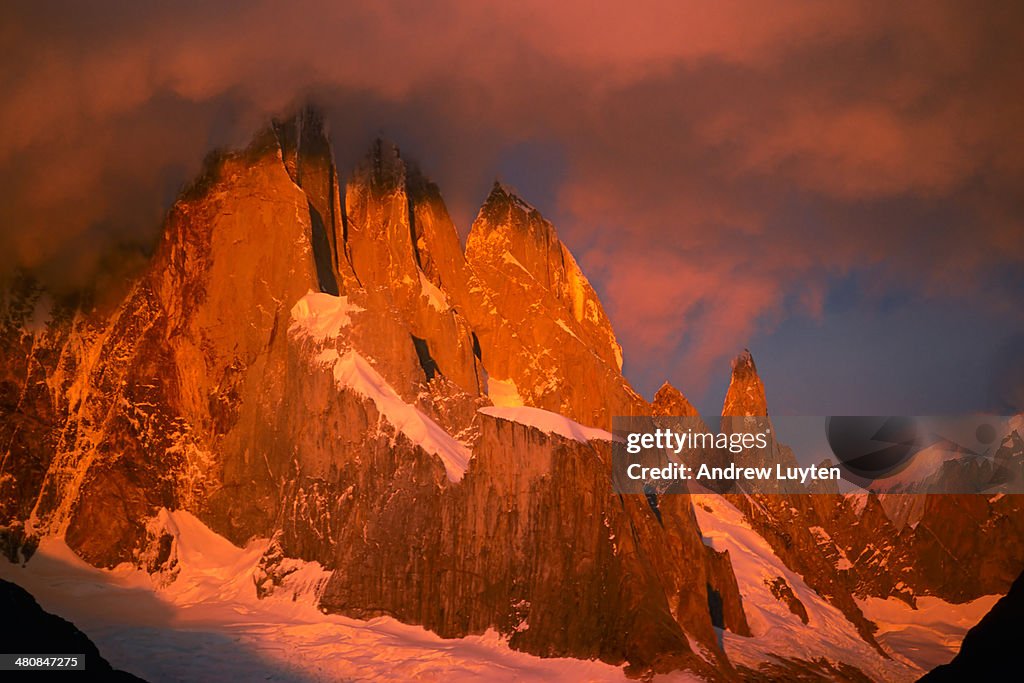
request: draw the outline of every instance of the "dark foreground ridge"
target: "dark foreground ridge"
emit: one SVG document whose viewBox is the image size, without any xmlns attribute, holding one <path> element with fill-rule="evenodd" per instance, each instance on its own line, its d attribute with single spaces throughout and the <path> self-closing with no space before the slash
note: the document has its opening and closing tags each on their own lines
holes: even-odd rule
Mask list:
<svg viewBox="0 0 1024 683">
<path fill-rule="evenodd" d="M 919 680 L 925 683 L 941 683 L 968 680 L 1020 680 L 1022 663 L 1019 649 L 1024 636 L 1024 572 L 1016 580 L 1007 594 L 999 600 L 980 622 L 969 630 L 962 643 L 960 651 L 950 663 L 937 667 Z"/>
<path fill-rule="evenodd" d="M 84 654 L 86 662 L 86 671 L 61 672 L 61 676 L 77 673 L 90 679 L 122 683 L 138 682 L 145 680 L 123 671 L 115 670 L 100 654 L 97 648 L 86 635 L 71 622 L 43 610 L 32 595 L 16 584 L 0 579 L 0 613 L 11 628 L 5 633 L 2 650 L 6 652 L 29 655 L 34 654 Z M 26 678 L 41 680 L 46 677 L 36 671 L 21 674 Z M 3 680 L 12 680 L 17 674 L 4 671 Z"/>
</svg>

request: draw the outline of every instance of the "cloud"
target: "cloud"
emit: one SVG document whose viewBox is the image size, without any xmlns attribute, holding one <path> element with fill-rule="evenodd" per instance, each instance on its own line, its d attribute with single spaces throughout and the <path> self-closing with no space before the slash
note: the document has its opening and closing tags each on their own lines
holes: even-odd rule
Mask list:
<svg viewBox="0 0 1024 683">
<path fill-rule="evenodd" d="M 592 276 L 626 345 L 627 360 L 643 378 L 679 371 L 696 378 L 759 332 L 790 317 L 819 315 L 831 282 L 854 270 L 870 270 L 880 292 L 902 287 L 924 297 L 978 297 L 997 304 L 1012 299 L 1022 259 L 1024 152 L 1019 126 L 1024 119 L 1022 14 L 1020 3 L 864 3 L 650 2 L 623 9 L 584 3 L 182 3 L 67 3 L 55 7 L 27 4 L 7 10 L 0 36 L 3 42 L 0 156 L 0 271 L 28 265 L 56 288 L 75 287 L 112 268 L 110 255 L 138 253 L 153 243 L 163 213 L 211 146 L 240 146 L 267 118 L 311 97 L 327 109 L 341 167 L 351 166 L 372 135 L 382 132 L 397 140 L 439 182 L 463 232 L 496 173 L 525 188 L 536 173 L 555 185 L 541 205 Z M 557 169 L 531 169 L 516 150 L 554 146 Z"/>
</svg>

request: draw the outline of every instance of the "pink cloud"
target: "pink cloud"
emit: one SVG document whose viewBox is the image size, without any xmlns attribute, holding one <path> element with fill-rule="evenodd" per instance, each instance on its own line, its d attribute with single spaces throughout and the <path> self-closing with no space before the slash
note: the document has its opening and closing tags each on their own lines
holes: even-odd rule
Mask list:
<svg viewBox="0 0 1024 683">
<path fill-rule="evenodd" d="M 1018 84 L 1024 65 L 1020 5 L 824 3 L 660 2 L 616 8 L 576 2 L 480 3 L 251 3 L 244 8 L 199 5 L 105 9 L 70 3 L 60 11 L 26 6 L 10 10 L 0 33 L 6 48 L 0 125 L 0 272 L 22 263 L 42 270 L 57 283 L 76 285 L 96 271 L 107 251 L 127 244 L 141 250 L 151 244 L 170 194 L 193 173 L 211 145 L 240 145 L 268 117 L 311 95 L 327 107 L 341 165 L 352 162 L 371 136 L 382 131 L 393 137 L 437 179 L 457 216 L 473 216 L 507 149 L 524 142 L 549 141 L 566 161 L 547 213 L 559 217 L 558 229 L 600 286 L 626 345 L 627 363 L 711 365 L 786 315 L 820 315 L 829 279 L 870 267 L 882 290 L 896 283 L 927 296 L 1007 296 L 987 284 L 990 271 L 1024 266 L 1022 211 L 1024 94 Z"/>
</svg>

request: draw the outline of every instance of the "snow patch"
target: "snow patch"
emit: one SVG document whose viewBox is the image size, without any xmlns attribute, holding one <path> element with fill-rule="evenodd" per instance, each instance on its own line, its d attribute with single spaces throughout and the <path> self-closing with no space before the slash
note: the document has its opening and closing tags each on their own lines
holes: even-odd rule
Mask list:
<svg viewBox="0 0 1024 683">
<path fill-rule="evenodd" d="M 537 429 L 543 432 L 557 435 L 582 442 L 587 442 L 592 440 L 613 441 L 613 435 L 607 431 L 582 425 L 568 418 L 553 412 L 531 407 L 521 406 L 494 406 L 481 408 L 478 412 L 494 417 L 523 424 Z"/>
<path fill-rule="evenodd" d="M 321 342 L 339 337 L 342 330 L 351 324 L 351 314 L 363 311 L 365 309 L 349 302 L 347 297 L 339 297 L 311 290 L 292 307 L 290 313 L 292 321 L 290 329 L 295 332 L 304 334 L 315 341 Z"/>
<path fill-rule="evenodd" d="M 488 376 L 487 385 L 487 394 L 495 406 L 508 407 L 519 407 L 525 405 L 518 391 L 518 387 L 512 379 L 504 380 L 498 380 L 492 377 Z"/>
<path fill-rule="evenodd" d="M 579 338 L 576 334 L 568 325 L 565 321 L 560 318 L 555 321 L 557 325 L 573 337 L 579 340 Z"/>
<path fill-rule="evenodd" d="M 507 250 L 502 253 L 502 259 L 504 263 L 515 267 L 522 271 L 532 279 L 533 277 L 532 273 L 514 256 Z"/>
<path fill-rule="evenodd" d="M 389 423 L 426 451 L 441 457 L 449 480 L 453 482 L 461 481 L 472 455 L 468 448 L 448 434 L 445 430 L 414 406 L 406 403 L 388 383 L 361 354 L 351 349 L 341 353 L 332 349 L 326 349 L 317 356 L 317 361 L 332 367 L 335 380 L 338 385 L 352 390 L 373 401 L 378 411 Z"/>
<path fill-rule="evenodd" d="M 353 349 L 322 348 L 314 357 L 314 363 L 330 368 L 337 385 L 372 400 L 382 417 L 424 450 L 441 458 L 449 480 L 453 482 L 461 481 L 472 455 L 467 447 L 449 435 L 446 431 L 418 409 L 404 400 L 361 354 Z M 291 308 L 290 332 L 322 345 L 341 336 L 342 330 L 351 324 L 351 315 L 364 309 L 348 302 L 348 298 L 310 291 Z"/>
<path fill-rule="evenodd" d="M 823 527 L 817 526 L 812 526 L 808 529 L 814 537 L 817 545 L 833 549 L 837 554 L 836 564 L 835 565 L 837 570 L 848 570 L 853 567 L 844 550 L 835 543 L 832 538 Z"/>
<path fill-rule="evenodd" d="M 422 271 L 418 270 L 419 277 L 421 288 L 423 295 L 427 297 L 430 307 L 442 313 L 448 311 L 451 307 L 444 292 L 431 282 Z"/>
</svg>

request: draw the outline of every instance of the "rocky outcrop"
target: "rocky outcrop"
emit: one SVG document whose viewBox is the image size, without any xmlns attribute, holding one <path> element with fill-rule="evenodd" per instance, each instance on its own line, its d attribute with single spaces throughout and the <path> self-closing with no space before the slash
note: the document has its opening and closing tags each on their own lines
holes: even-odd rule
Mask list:
<svg viewBox="0 0 1024 683">
<path fill-rule="evenodd" d="M 798 598 L 784 578 L 778 576 L 771 578 L 766 578 L 765 583 L 769 588 L 773 596 L 778 600 L 784 603 L 794 615 L 798 616 L 806 626 L 809 622 L 809 617 L 806 608 Z"/>
<path fill-rule="evenodd" d="M 897 597 L 914 606 L 916 596 L 929 594 L 958 604 L 988 594 L 1005 592 L 1024 566 L 1021 496 L 1009 495 L 886 495 L 860 494 L 864 505 L 856 506 L 855 500 L 820 487 L 805 494 L 729 496 L 732 503 L 738 507 L 788 567 L 799 573 L 814 590 L 840 608 L 866 641 L 874 644 L 873 627 L 863 616 L 853 597 Z M 748 350 L 733 362 L 733 374 L 723 408 L 723 429 L 770 428 L 764 387 Z M 789 462 L 793 455 L 784 447 L 774 443 L 772 449 L 744 453 L 743 457 L 763 463 Z M 1005 464 L 1012 461 L 1015 441 L 1012 434 L 993 460 Z"/>
<path fill-rule="evenodd" d="M 187 507 L 207 516 L 221 532 L 237 540 L 265 531 L 273 517 L 277 481 L 291 448 L 275 440 L 269 427 L 286 397 L 279 390 L 286 352 L 287 303 L 317 285 L 308 201 L 286 172 L 275 137 L 267 131 L 244 152 L 211 160 L 204 176 L 174 205 L 150 267 L 105 325 L 90 327 L 78 320 L 54 380 L 58 385 L 68 377 L 70 388 L 65 394 L 67 416 L 60 435 L 59 454 L 48 474 L 35 513 L 48 530 L 64 532 L 70 546 L 94 564 L 108 566 L 133 558 L 145 537 L 145 520 L 161 507 Z"/>
<path fill-rule="evenodd" d="M 867 498 L 863 510 L 840 523 L 838 518 L 832 525 L 834 535 L 853 564 L 851 573 L 856 582 L 855 591 L 858 596 L 897 597 L 913 605 L 917 596 L 937 596 L 956 604 L 987 595 L 1004 593 L 1024 566 L 1024 511 L 1020 495 L 945 494 L 907 497 L 920 499 L 920 512 L 911 523 L 894 520 L 878 495 L 866 494 Z"/>
<path fill-rule="evenodd" d="M 708 569 L 708 584 L 707 589 L 709 605 L 713 625 L 741 636 L 751 637 L 753 634 L 748 624 L 739 587 L 728 551 L 719 552 L 709 546 L 705 546 Z"/>
</svg>

